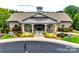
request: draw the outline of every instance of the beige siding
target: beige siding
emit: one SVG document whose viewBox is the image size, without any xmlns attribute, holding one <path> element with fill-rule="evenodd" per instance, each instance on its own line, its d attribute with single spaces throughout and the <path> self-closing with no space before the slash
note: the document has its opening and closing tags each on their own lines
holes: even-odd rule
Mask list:
<svg viewBox="0 0 79 59">
<path fill-rule="evenodd" d="M 72 23 L 66 22 L 62 22 L 64 23 L 59 23 L 58 26 L 58 28 L 62 28 L 62 24 L 63 26 L 64 24 L 65 28 L 69 28 L 71 24 Z"/>
<path fill-rule="evenodd" d="M 11 31 L 12 29 L 15 25 L 16 25 L 20 26 L 21 25 L 17 22 L 9 22 L 9 27 Z"/>
</svg>

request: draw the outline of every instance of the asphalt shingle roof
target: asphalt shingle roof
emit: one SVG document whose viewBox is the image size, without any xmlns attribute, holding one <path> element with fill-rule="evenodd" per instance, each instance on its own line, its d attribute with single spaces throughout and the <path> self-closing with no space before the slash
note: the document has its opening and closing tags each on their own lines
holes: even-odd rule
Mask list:
<svg viewBox="0 0 79 59">
<path fill-rule="evenodd" d="M 63 13 L 50 12 L 42 12 L 41 14 L 45 15 L 49 17 L 58 21 L 73 21 L 71 19 L 67 14 Z M 23 13 L 15 13 L 10 16 L 10 18 L 6 21 L 16 21 L 23 20 L 30 17 L 35 15 L 36 14 L 38 13 L 36 12 L 27 12 Z"/>
</svg>

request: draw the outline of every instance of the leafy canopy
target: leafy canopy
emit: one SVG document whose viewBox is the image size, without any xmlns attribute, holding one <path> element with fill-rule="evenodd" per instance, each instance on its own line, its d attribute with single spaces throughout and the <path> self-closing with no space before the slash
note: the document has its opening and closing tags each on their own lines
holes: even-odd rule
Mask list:
<svg viewBox="0 0 79 59">
<path fill-rule="evenodd" d="M 64 12 L 70 16 L 73 21 L 73 25 L 72 23 L 74 29 L 79 30 L 79 7 L 72 5 L 67 6 L 65 9 L 64 7 Z"/>
<path fill-rule="evenodd" d="M 73 27 L 77 30 L 79 30 L 79 13 L 76 13 L 76 14 L 73 19 L 74 20 L 73 23 Z"/>
<path fill-rule="evenodd" d="M 12 14 L 15 12 L 17 12 L 19 11 L 5 9 L 6 8 L 0 8 L 0 28 L 2 28 L 2 31 L 5 32 L 6 30 L 6 28 L 8 28 L 7 24 L 7 20 L 10 16 Z"/>
<path fill-rule="evenodd" d="M 64 12 L 66 13 L 73 19 L 76 13 L 79 12 L 79 7 L 72 5 L 70 5 L 64 8 Z"/>
</svg>

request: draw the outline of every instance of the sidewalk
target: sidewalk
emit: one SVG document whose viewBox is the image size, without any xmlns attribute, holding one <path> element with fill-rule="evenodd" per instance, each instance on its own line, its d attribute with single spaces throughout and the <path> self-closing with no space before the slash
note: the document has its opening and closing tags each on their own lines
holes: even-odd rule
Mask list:
<svg viewBox="0 0 79 59">
<path fill-rule="evenodd" d="M 79 33 L 75 33 L 69 32 L 63 32 L 65 33 L 75 35 L 79 35 Z M 57 34 L 59 33 L 63 33 L 61 32 L 57 32 Z"/>
</svg>

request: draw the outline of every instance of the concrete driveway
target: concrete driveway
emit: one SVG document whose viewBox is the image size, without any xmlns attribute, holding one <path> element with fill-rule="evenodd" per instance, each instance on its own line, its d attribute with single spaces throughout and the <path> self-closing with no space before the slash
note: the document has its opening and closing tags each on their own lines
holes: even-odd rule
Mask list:
<svg viewBox="0 0 79 59">
<path fill-rule="evenodd" d="M 28 53 L 26 52 L 31 53 L 79 53 L 79 48 L 72 47 L 68 45 L 69 46 L 60 44 L 47 42 L 35 41 L 17 41 L 19 42 L 14 42 L 4 43 L 0 44 L 0 53 Z"/>
</svg>

